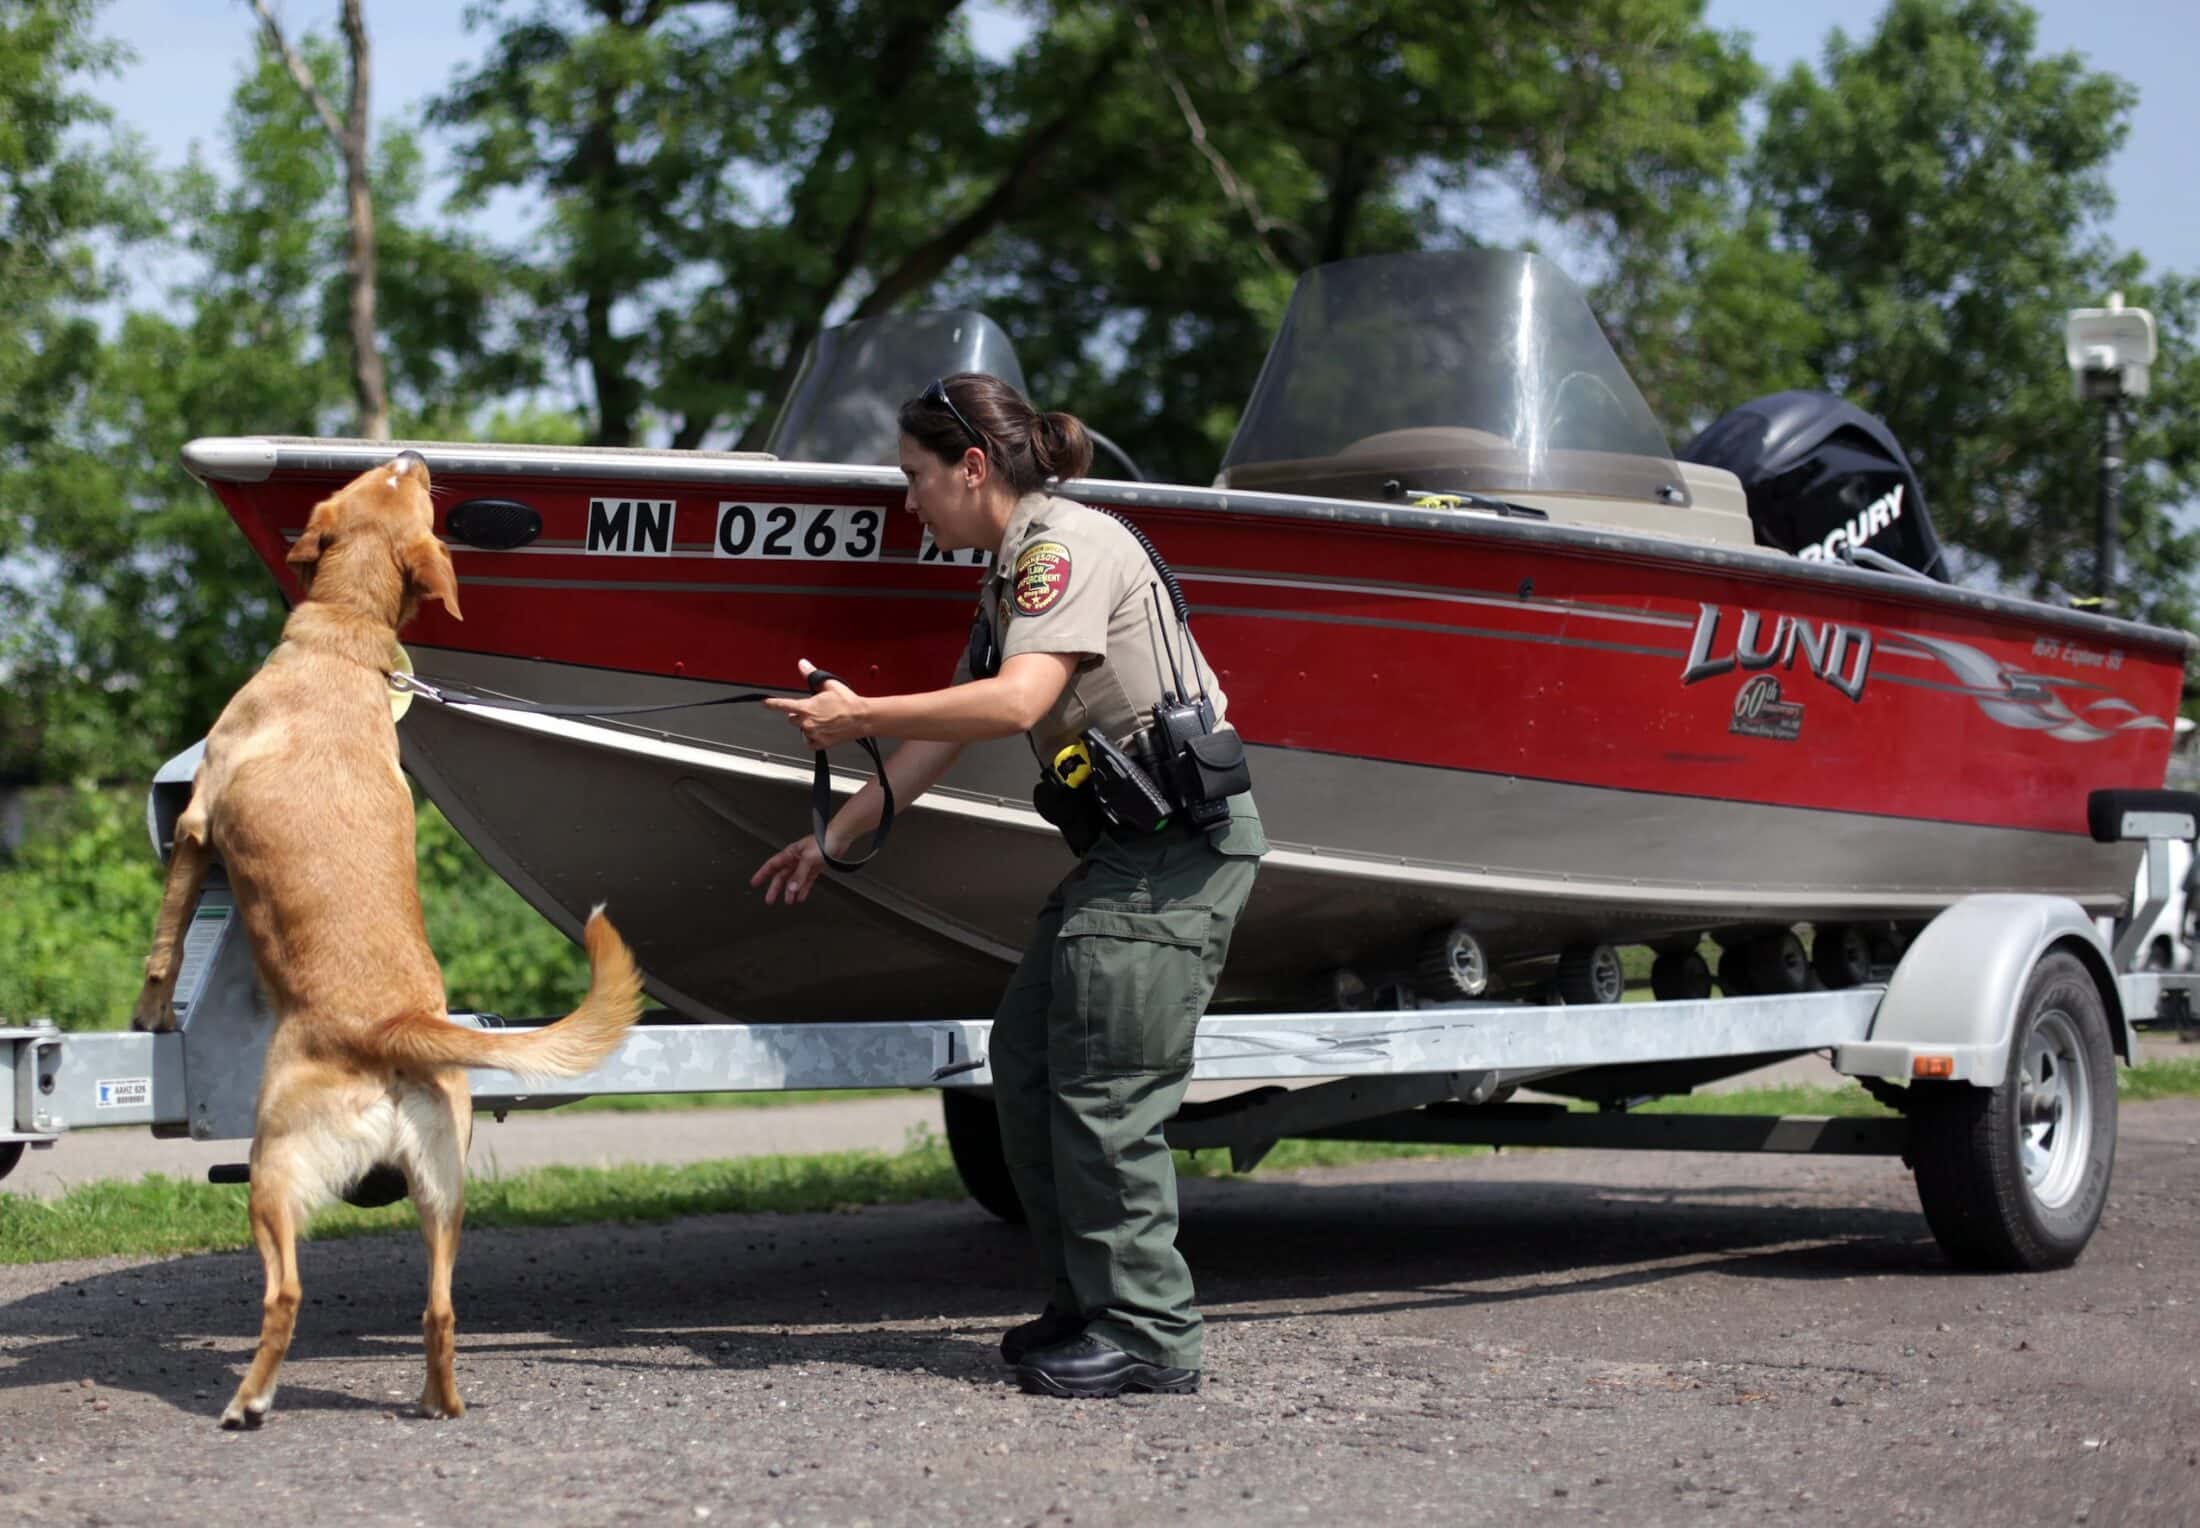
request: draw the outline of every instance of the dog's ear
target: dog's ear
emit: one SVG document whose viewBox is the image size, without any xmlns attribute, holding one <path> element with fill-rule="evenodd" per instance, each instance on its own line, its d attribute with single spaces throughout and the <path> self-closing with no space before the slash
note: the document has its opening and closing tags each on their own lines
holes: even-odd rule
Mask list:
<svg viewBox="0 0 2200 1528">
<path fill-rule="evenodd" d="M 408 545 L 403 553 L 403 564 L 407 576 L 420 597 L 439 600 L 453 620 L 461 620 L 455 573 L 448 551 L 440 541 L 431 535 L 421 537 Z"/>
<path fill-rule="evenodd" d="M 301 577 L 308 579 L 323 553 L 325 540 L 333 517 L 333 498 L 317 504 L 309 519 L 308 524 L 286 556 L 286 563 L 299 571 Z"/>
</svg>

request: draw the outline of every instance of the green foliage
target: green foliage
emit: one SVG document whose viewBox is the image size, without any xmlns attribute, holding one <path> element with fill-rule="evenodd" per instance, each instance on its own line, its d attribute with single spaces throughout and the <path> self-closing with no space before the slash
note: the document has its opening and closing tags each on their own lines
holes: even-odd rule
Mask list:
<svg viewBox="0 0 2200 1528">
<path fill-rule="evenodd" d="M 79 788 L 38 794 L 24 849 L 0 870 L 0 1018 L 50 1018 L 65 1029 L 112 1029 L 124 1026 L 137 993 L 160 899 L 162 872 L 147 841 L 142 794 L 134 790 Z M 430 941 L 443 965 L 450 1006 L 521 1016 L 560 1016 L 576 1006 L 587 985 L 586 956 L 493 875 L 434 807 L 423 802 L 418 818 L 419 885 Z"/>
<path fill-rule="evenodd" d="M 124 226 L 135 236 L 169 213 L 185 274 L 162 311 L 130 311 L 105 345 L 84 307 L 107 293 L 82 256 L 75 284 L 34 286 L 22 302 L 51 320 L 31 337 L 43 371 L 14 390 L 8 388 L 9 319 L 0 303 L 0 555 L 28 547 L 28 576 L 11 579 L 0 562 L 0 665 L 11 699 L 0 719 L 0 775 L 137 780 L 206 727 L 274 641 L 283 611 L 276 586 L 212 496 L 178 470 L 176 453 L 194 436 L 340 432 L 353 410 L 345 336 L 343 183 L 340 168 L 317 120 L 280 63 L 265 54 L 238 88 L 225 124 L 233 168 L 223 176 L 198 160 L 163 181 L 111 153 L 98 183 L 110 197 L 147 210 L 129 225 L 78 195 L 78 247 Z M 541 380 L 530 318 L 515 306 L 513 273 L 501 258 L 419 214 L 420 152 L 408 133 L 386 132 L 378 143 L 377 190 L 384 276 L 381 306 L 398 430 L 463 435 L 483 399 L 519 394 Z M 108 58 L 89 43 L 46 67 L 64 83 Z M 332 92 L 341 66 L 328 43 L 308 39 L 301 52 Z M 36 420 L 9 416 L 9 399 L 39 401 Z M 90 5 L 58 6 L 81 32 Z M 0 253 L 0 298 L 19 261 Z"/>
<path fill-rule="evenodd" d="M 23 851 L 13 863 L 0 861 L 0 1020 L 49 1019 L 69 1030 L 122 1027 L 136 997 L 160 899 L 161 873 L 147 838 L 141 797 L 80 787 L 39 799 Z"/>
<path fill-rule="evenodd" d="M 419 811 L 416 839 L 422 907 L 431 943 L 442 966 L 449 1006 L 527 1018 L 563 1015 L 576 1007 L 588 984 L 586 955 L 543 919 L 485 865 L 439 811 L 423 801 Z"/>
<path fill-rule="evenodd" d="M 2006 582 L 2048 599 L 2091 590 L 2100 411 L 2073 400 L 2061 350 L 2065 310 L 2099 303 L 2117 286 L 2182 340 L 2200 327 L 2200 291 L 2180 277 L 2148 282 L 2137 259 L 2117 256 L 2100 232 L 2111 203 L 2105 166 L 2126 135 L 2134 92 L 2074 54 L 2038 55 L 2034 12 L 2016 0 L 1893 0 L 1868 38 L 1830 37 L 1820 72 L 1799 68 L 1772 89 L 1748 178 L 1776 248 L 1803 256 L 1812 275 L 1799 297 L 1820 319 L 1816 334 L 1799 319 L 1774 334 L 1811 375 L 1887 420 L 1920 471 L 1941 536 Z M 2181 626 L 2193 615 L 2188 580 L 2200 556 L 2200 536 L 2179 531 L 2167 510 L 2200 494 L 2200 381 L 2188 344 L 2166 345 L 2152 395 L 2133 407 L 2133 459 L 2150 464 L 2125 486 L 2123 611 Z"/>
<path fill-rule="evenodd" d="M 1699 0 L 1608 0 L 1555 13 L 1499 3 L 1357 5 L 1268 0 L 1222 8 L 1031 0 L 1013 9 L 1032 31 L 1007 57 L 981 56 L 954 0 L 760 0 L 729 8 L 492 4 L 489 54 L 439 102 L 435 119 L 460 134 L 464 196 L 524 189 L 549 210 L 527 254 L 557 323 L 553 346 L 588 375 L 598 442 L 629 443 L 657 420 L 679 446 L 731 431 L 754 445 L 807 342 L 829 315 L 864 317 L 911 305 L 982 304 L 1006 323 L 1042 396 L 1072 399 L 1154 472 L 1210 477 L 1295 273 L 1326 259 L 1474 240 L 1490 193 L 1517 187 L 1538 211 L 1614 239 L 1661 238 L 1674 208 L 1713 190 L 1741 145 L 1740 108 L 1757 75 L 1741 46 L 1702 27 Z"/>
</svg>

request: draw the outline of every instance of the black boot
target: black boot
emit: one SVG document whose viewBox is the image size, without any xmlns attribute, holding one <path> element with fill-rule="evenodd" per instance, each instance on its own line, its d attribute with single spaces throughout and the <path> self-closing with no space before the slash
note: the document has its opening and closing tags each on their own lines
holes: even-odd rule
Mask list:
<svg viewBox="0 0 2200 1528">
<path fill-rule="evenodd" d="M 1050 1303 L 1037 1318 L 1017 1325 L 1003 1334 L 1000 1345 L 1001 1357 L 1006 1364 L 1015 1365 L 1022 1362 L 1027 1352 L 1059 1343 L 1079 1335 L 1085 1324 L 1081 1317 L 1064 1313 Z"/>
<path fill-rule="evenodd" d="M 1200 1382 L 1199 1370 L 1152 1364 L 1134 1357 L 1091 1335 L 1081 1335 L 1049 1347 L 1031 1349 L 1015 1369 L 1023 1390 L 1060 1397 L 1112 1398 L 1127 1390 L 1171 1394 L 1197 1392 Z"/>
</svg>

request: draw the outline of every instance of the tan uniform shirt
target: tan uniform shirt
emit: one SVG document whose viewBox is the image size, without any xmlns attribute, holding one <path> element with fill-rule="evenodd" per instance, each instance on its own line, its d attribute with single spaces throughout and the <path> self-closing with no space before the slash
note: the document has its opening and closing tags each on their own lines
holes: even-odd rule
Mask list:
<svg viewBox="0 0 2200 1528">
<path fill-rule="evenodd" d="M 1019 500 L 980 599 L 992 614 L 1003 661 L 1020 653 L 1075 654 L 1082 660 L 1059 699 L 1028 735 L 1039 757 L 1047 761 L 1091 726 L 1120 744 L 1147 726 L 1164 690 L 1178 690 L 1177 674 L 1194 696 L 1205 689 L 1220 725 L 1227 713 L 1226 697 L 1186 626 L 1179 622 L 1152 560 L 1122 522 L 1074 501 L 1035 492 Z M 956 680 L 968 678 L 967 659 Z"/>
</svg>

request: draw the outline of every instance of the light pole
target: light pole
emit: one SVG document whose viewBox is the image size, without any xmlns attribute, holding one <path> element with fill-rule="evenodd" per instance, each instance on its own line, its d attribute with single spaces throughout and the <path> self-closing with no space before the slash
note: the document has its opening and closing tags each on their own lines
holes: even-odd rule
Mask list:
<svg viewBox="0 0 2200 1528">
<path fill-rule="evenodd" d="M 2120 491 L 2123 463 L 2123 399 L 2147 394 L 2150 368 L 2157 350 L 2154 317 L 2145 309 L 2125 308 L 2121 292 L 2112 292 L 2106 309 L 2071 309 L 2066 318 L 2066 359 L 2073 375 L 2075 395 L 2080 401 L 2097 400 L 2105 405 L 2097 509 L 2096 596 L 2104 606 L 2110 601 L 2116 576 L 2116 555 L 2120 516 Z"/>
</svg>

